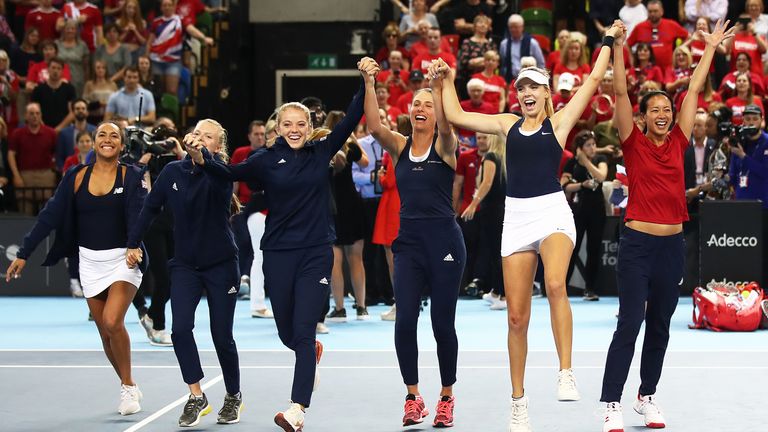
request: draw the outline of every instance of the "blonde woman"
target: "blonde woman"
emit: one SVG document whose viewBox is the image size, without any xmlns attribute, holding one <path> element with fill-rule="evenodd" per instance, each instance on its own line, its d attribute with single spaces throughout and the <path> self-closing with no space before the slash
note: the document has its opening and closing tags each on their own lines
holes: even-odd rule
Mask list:
<svg viewBox="0 0 768 432">
<path fill-rule="evenodd" d="M 590 74 L 590 67 L 589 60 L 583 39 L 575 33 L 572 33 L 567 43 L 561 49 L 561 60 L 559 64 L 555 65 L 553 72 L 554 92 L 560 91 L 557 87 L 560 75 L 563 73 L 571 73 L 576 78 L 574 87 L 572 92 L 576 92 Z"/>
<path fill-rule="evenodd" d="M 348 108 L 346 115 L 329 134 L 327 129 L 313 129 L 310 112 L 306 106 L 295 102 L 284 104 L 277 111 L 277 138 L 271 146 L 259 150 L 245 162 L 235 165 L 228 165 L 211 157 L 210 151 L 196 146 L 188 147 L 193 160 L 211 177 L 223 182 L 244 181 L 258 181 L 263 185 L 269 211 L 261 247 L 263 251 L 265 284 L 270 290 L 271 302 L 280 340 L 296 354 L 291 403 L 287 410 L 275 414 L 274 422 L 288 432 L 294 432 L 303 428 L 305 409 L 309 407 L 316 378 L 316 366 L 322 353 L 322 345 L 315 340 L 316 324 L 328 299 L 333 259 L 332 244 L 335 236 L 328 230 L 333 220 L 329 206 L 330 186 L 328 179 L 328 163 L 341 149 L 360 121 L 363 111 L 363 90 L 361 86 Z M 374 60 L 366 57 L 357 64 L 362 75 L 373 76 L 380 70 Z"/>
<path fill-rule="evenodd" d="M 199 385 L 204 376 L 193 332 L 196 308 L 204 293 L 209 307 L 211 332 L 218 359 L 222 369 L 226 391 L 224 402 L 218 414 L 218 424 L 239 423 L 242 404 L 240 385 L 239 358 L 232 332 L 238 285 L 240 280 L 237 252 L 230 224 L 231 209 L 230 203 L 233 198 L 233 185 L 231 181 L 205 175 L 200 167 L 188 157 L 169 164 L 162 170 L 145 201 L 137 222 L 128 235 L 128 249 L 126 259 L 130 267 L 142 261 L 143 255 L 136 247 L 156 216 L 167 206 L 174 215 L 174 258 L 168 262 L 171 280 L 170 299 L 173 316 L 172 333 L 173 346 L 185 383 L 189 386 L 190 395 L 179 419 L 179 427 L 193 427 L 213 409 Z M 227 161 L 227 133 L 217 121 L 206 119 L 198 122 L 193 132 L 184 136 L 185 146 L 203 146 L 219 160 Z"/>
<path fill-rule="evenodd" d="M 447 118 L 454 126 L 506 137 L 506 169 L 508 173 L 501 250 L 508 319 L 508 345 L 512 386 L 511 415 L 508 429 L 512 432 L 527 432 L 531 430 L 528 412 L 528 401 L 524 391 L 524 379 L 527 354 L 527 332 L 531 309 L 531 293 L 539 255 L 544 263 L 545 279 L 552 318 L 552 327 L 559 359 L 558 400 L 576 400 L 580 398 L 571 366 L 573 323 L 571 310 L 566 291 L 566 275 L 575 240 L 575 229 L 573 217 L 558 180 L 557 173 L 566 139 L 597 89 L 607 69 L 614 40 L 624 34 L 625 26 L 618 20 L 607 30 L 595 67 L 568 104 L 555 114 L 552 105 L 552 93 L 547 72 L 538 68 L 524 68 L 514 82 L 523 117 L 512 114 L 489 115 L 464 111 L 459 104 L 454 83 L 455 73 L 444 62 L 436 61 L 428 73 L 444 80 L 442 104 Z"/>
</svg>

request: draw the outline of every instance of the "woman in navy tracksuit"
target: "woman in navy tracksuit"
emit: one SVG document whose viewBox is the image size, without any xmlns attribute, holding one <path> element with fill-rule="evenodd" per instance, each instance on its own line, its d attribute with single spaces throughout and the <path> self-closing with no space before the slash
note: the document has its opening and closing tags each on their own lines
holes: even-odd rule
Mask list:
<svg viewBox="0 0 768 432">
<path fill-rule="evenodd" d="M 212 411 L 199 383 L 204 376 L 193 334 L 195 309 L 205 293 L 210 312 L 211 333 L 223 374 L 227 394 L 218 416 L 218 423 L 230 424 L 239 422 L 242 397 L 240 390 L 239 359 L 232 331 L 239 280 L 238 256 L 230 225 L 232 184 L 222 179 L 204 175 L 200 168 L 188 157 L 180 161 L 172 162 L 162 170 L 146 200 L 138 221 L 129 234 L 127 259 L 129 266 L 141 261 L 141 255 L 135 247 L 163 207 L 170 208 L 174 218 L 175 256 L 168 262 L 171 279 L 170 299 L 173 317 L 172 332 L 173 345 L 185 383 L 189 385 L 190 395 L 179 421 L 181 427 L 197 426 L 201 417 Z M 226 159 L 226 131 L 215 121 L 207 119 L 199 122 L 192 133 L 183 138 L 185 144 L 204 145 L 219 158 Z"/>
<path fill-rule="evenodd" d="M 401 374 L 407 389 L 403 426 L 421 423 L 428 413 L 418 387 L 418 363 L 417 326 L 422 289 L 428 287 L 431 291 L 431 315 L 433 331 L 436 340 L 442 387 L 433 424 L 437 427 L 452 427 L 454 400 L 452 387 L 456 380 L 458 344 L 455 328 L 455 311 L 466 254 L 463 238 L 452 207 L 452 188 L 456 164 L 456 139 L 442 112 L 441 93 L 442 80 L 432 80 L 433 91 L 425 88 L 414 93 L 410 117 L 413 128 L 413 136 L 407 137 L 383 127 L 379 119 L 373 77 L 366 79 L 366 120 L 370 132 L 393 158 L 401 202 L 400 231 L 392 246 L 394 257 L 394 286 L 396 305 L 395 343 Z"/>
<path fill-rule="evenodd" d="M 279 135 L 272 147 L 260 149 L 243 163 L 232 166 L 212 159 L 207 149 L 189 149 L 191 157 L 216 181 L 259 181 L 263 186 L 269 212 L 261 244 L 264 260 L 265 285 L 269 287 L 274 316 L 281 341 L 296 353 L 296 360 L 290 408 L 277 414 L 274 421 L 287 432 L 301 430 L 304 422 L 304 409 L 309 406 L 315 379 L 316 365 L 323 348 L 315 341 L 316 322 L 328 300 L 333 257 L 331 246 L 335 237 L 330 228 L 334 224 L 328 207 L 329 197 L 328 167 L 332 157 L 340 150 L 362 117 L 362 86 L 348 108 L 346 117 L 328 135 L 315 140 L 309 111 L 304 105 L 289 102 L 278 109 L 276 129 Z M 363 74 L 375 74 L 379 69 L 373 60 L 365 58 L 357 65 Z"/>
<path fill-rule="evenodd" d="M 135 221 L 146 195 L 141 171 L 135 167 L 118 164 L 118 157 L 123 148 L 121 130 L 115 123 L 106 122 L 99 125 L 95 132 L 95 162 L 87 165 L 77 165 L 66 172 L 54 195 L 46 204 L 33 228 L 25 237 L 15 259 L 6 272 L 6 280 L 18 278 L 29 257 L 38 245 L 55 230 L 55 238 L 43 266 L 53 266 L 63 257 L 80 256 L 79 272 L 85 297 L 101 337 L 105 353 L 121 380 L 121 401 L 118 411 L 123 415 L 136 413 L 141 410 L 139 402 L 142 396 L 131 375 L 130 339 L 124 324 L 125 314 L 139 286 L 148 261 L 144 261 L 138 270 L 129 268 L 124 261 L 126 237 L 131 223 Z"/>
</svg>

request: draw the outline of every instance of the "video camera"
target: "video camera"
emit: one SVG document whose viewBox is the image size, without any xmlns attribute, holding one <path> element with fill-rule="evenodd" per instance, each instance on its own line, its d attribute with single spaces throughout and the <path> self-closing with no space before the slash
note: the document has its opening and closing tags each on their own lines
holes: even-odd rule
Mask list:
<svg viewBox="0 0 768 432">
<path fill-rule="evenodd" d="M 722 137 L 730 137 L 733 146 L 737 143 L 744 143 L 750 140 L 753 136 L 759 132 L 759 128 L 754 126 L 736 125 L 729 121 L 726 121 L 718 123 L 718 134 Z"/>
<path fill-rule="evenodd" d="M 125 140 L 126 144 L 122 160 L 126 162 L 137 162 L 146 153 L 150 153 L 157 156 L 172 154 L 173 150 L 180 139 L 177 131 L 169 128 L 164 125 L 156 126 L 150 133 L 137 126 L 133 125 L 125 128 Z"/>
</svg>

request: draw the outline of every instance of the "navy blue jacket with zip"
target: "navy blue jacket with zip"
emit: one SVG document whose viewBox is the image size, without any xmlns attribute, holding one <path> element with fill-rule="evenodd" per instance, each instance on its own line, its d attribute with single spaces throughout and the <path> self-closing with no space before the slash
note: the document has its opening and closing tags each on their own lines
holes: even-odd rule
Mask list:
<svg viewBox="0 0 768 432">
<path fill-rule="evenodd" d="M 304 147 L 295 150 L 290 147 L 283 137 L 278 137 L 272 147 L 259 149 L 245 161 L 236 165 L 229 165 L 211 158 L 210 152 L 203 148 L 204 171 L 214 177 L 227 181 L 258 181 L 263 187 L 268 210 L 265 232 L 261 241 L 261 250 L 286 250 L 304 248 L 333 243 L 335 239 L 332 215 L 328 204 L 330 200 L 330 185 L 328 179 L 328 170 L 331 159 L 342 147 L 362 118 L 365 89 L 362 84 L 349 106 L 343 120 L 335 126 L 330 135 L 306 143 Z"/>
<path fill-rule="evenodd" d="M 24 238 L 22 246 L 16 256 L 21 259 L 27 259 L 41 242 L 53 231 L 55 231 L 55 239 L 42 266 L 54 266 L 61 258 L 78 256 L 77 233 L 77 219 L 74 184 L 77 173 L 88 165 L 79 164 L 67 171 L 52 197 L 48 201 L 37 217 L 37 221 L 32 229 Z M 125 218 L 129 225 L 126 229 L 129 233 L 132 226 L 137 220 L 145 198 L 147 194 L 146 186 L 143 182 L 143 171 L 135 166 L 120 164 L 119 167 L 127 167 L 123 185 L 126 200 L 125 213 Z M 149 258 L 143 244 L 139 244 L 145 256 L 138 268 L 143 272 L 147 270 Z"/>
<path fill-rule="evenodd" d="M 233 188 L 232 182 L 228 182 L 221 178 L 205 175 L 199 167 L 187 156 L 184 160 L 171 162 L 161 171 L 144 203 L 137 222 L 128 233 L 128 248 L 136 248 L 154 218 L 158 215 L 164 206 L 170 208 L 174 217 L 174 257 L 173 261 L 198 270 L 203 270 L 229 260 L 236 259 L 238 250 L 234 241 L 230 221 L 230 205 Z"/>
</svg>

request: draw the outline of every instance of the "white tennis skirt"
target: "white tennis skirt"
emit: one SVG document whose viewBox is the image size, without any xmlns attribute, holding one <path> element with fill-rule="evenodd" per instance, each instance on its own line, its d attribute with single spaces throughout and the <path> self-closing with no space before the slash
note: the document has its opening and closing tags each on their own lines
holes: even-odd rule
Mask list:
<svg viewBox="0 0 768 432">
<path fill-rule="evenodd" d="M 518 198 L 506 197 L 502 236 L 501 256 L 505 257 L 521 251 L 533 250 L 539 252 L 541 242 L 551 235 L 557 233 L 563 233 L 571 239 L 572 248 L 575 244 L 576 232 L 573 214 L 563 192 L 555 192 L 550 194 L 529 198 Z"/>
<path fill-rule="evenodd" d="M 127 282 L 138 288 L 141 283 L 143 275 L 137 266 L 132 269 L 128 268 L 126 261 L 126 248 L 120 248 L 105 250 L 95 250 L 79 247 L 79 273 L 85 298 L 94 297 L 110 287 L 114 282 L 123 281 Z"/>
</svg>

